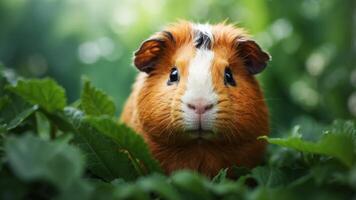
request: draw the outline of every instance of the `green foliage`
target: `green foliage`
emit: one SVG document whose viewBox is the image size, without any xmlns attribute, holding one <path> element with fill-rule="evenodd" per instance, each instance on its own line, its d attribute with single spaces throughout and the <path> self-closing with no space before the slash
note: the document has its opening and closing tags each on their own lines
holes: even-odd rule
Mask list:
<svg viewBox="0 0 356 200">
<path fill-rule="evenodd" d="M 64 90 L 50 79 L 38 80 L 21 80 L 18 85 L 12 87 L 8 81 L 2 87 L 11 88 L 7 90 L 0 89 L 6 106 L 0 107 L 0 199 L 167 199 L 171 200 L 186 199 L 247 199 L 251 200 L 280 199 L 355 199 L 356 171 L 355 159 L 356 151 L 356 125 L 354 121 L 338 121 L 327 127 L 319 124 L 317 129 L 310 128 L 310 123 L 302 120 L 301 129 L 295 128 L 290 136 L 283 138 L 275 138 L 261 137 L 271 144 L 264 164 L 252 169 L 237 167 L 222 170 L 211 180 L 195 172 L 183 170 L 175 172 L 169 176 L 164 175 L 157 162 L 152 156 L 143 138 L 124 125 L 117 122 L 113 115 L 115 108 L 109 97 L 86 81 L 78 107 L 65 106 Z M 231 174 L 238 178 L 232 180 L 226 176 Z M 48 95 L 57 90 L 59 95 Z M 25 88 L 34 92 L 29 94 Z"/>
<path fill-rule="evenodd" d="M 301 152 L 312 153 L 326 155 L 334 157 L 338 159 L 342 162 L 349 167 L 351 167 L 355 158 L 355 154 L 354 149 L 356 149 L 355 142 L 353 137 L 356 137 L 350 131 L 354 132 L 353 128 L 349 131 L 337 130 L 330 132 L 325 133 L 317 142 L 312 142 L 303 140 L 298 128 L 297 126 L 293 132 L 291 136 L 287 138 L 269 138 L 265 136 L 260 137 L 260 139 L 266 139 L 269 143 L 274 144 L 281 146 L 295 149 Z"/>
<path fill-rule="evenodd" d="M 102 91 L 92 86 L 90 82 L 88 80 L 84 80 L 84 87 L 80 99 L 81 105 L 85 113 L 89 115 L 99 116 L 102 115 L 106 115 L 113 116 L 116 110 L 115 105 L 112 99 L 112 98 L 107 95 Z"/>
<path fill-rule="evenodd" d="M 123 152 L 128 155 L 135 167 L 140 173 L 142 175 L 146 174 L 153 171 L 160 171 L 159 165 L 155 160 L 151 158 L 148 148 L 142 137 L 135 133 L 130 129 L 124 125 L 119 125 L 111 119 L 104 116 L 102 117 L 90 117 L 87 119 L 91 125 L 97 129 L 101 133 L 109 137 L 119 145 L 118 151 Z"/>
<path fill-rule="evenodd" d="M 7 162 L 15 174 L 22 180 L 27 181 L 44 180 L 48 181 L 62 189 L 67 188 L 73 184 L 73 181 L 79 178 L 83 172 L 84 166 L 84 161 L 78 149 L 71 146 L 65 143 L 58 141 L 51 142 L 42 140 L 32 135 L 27 134 L 18 138 L 12 137 L 8 137 L 4 145 Z"/>
<path fill-rule="evenodd" d="M 138 177 L 138 173 L 134 170 L 134 167 L 130 161 L 128 155 L 120 150 L 120 146 L 99 132 L 84 120 L 84 116 L 83 112 L 74 108 L 65 108 L 65 115 L 72 124 L 75 132 L 75 140 L 73 141 L 85 154 L 87 161 L 87 167 L 96 175 L 108 181 L 113 180 L 118 177 L 125 178 L 125 180 L 132 180 Z"/>
<path fill-rule="evenodd" d="M 48 112 L 52 112 L 63 109 L 66 105 L 66 98 L 64 89 L 60 86 L 52 79 L 43 79 L 39 80 L 20 80 L 13 86 L 9 86 L 8 89 L 21 97 L 25 100 L 32 104 L 38 105 L 43 108 Z"/>
<path fill-rule="evenodd" d="M 18 114 L 15 118 L 11 120 L 7 126 L 7 129 L 11 129 L 16 127 L 20 125 L 25 119 L 26 121 L 26 118 L 30 117 L 34 112 L 38 110 L 38 106 L 36 105 L 33 106 L 25 110 Z"/>
</svg>

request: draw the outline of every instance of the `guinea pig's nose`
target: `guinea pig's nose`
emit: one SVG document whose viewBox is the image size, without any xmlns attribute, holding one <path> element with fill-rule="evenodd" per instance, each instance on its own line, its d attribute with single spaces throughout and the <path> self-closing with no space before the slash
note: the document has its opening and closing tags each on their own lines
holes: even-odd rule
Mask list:
<svg viewBox="0 0 356 200">
<path fill-rule="evenodd" d="M 213 108 L 214 104 L 212 104 L 204 100 L 200 99 L 194 101 L 192 101 L 188 103 L 187 104 L 188 108 L 195 111 L 196 114 L 203 114 L 207 111 Z"/>
</svg>

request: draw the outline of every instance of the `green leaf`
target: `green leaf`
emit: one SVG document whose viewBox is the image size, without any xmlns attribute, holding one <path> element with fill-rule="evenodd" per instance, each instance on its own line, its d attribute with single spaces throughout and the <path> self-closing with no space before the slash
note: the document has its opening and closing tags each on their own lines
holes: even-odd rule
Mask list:
<svg viewBox="0 0 356 200">
<path fill-rule="evenodd" d="M 332 124 L 325 132 L 327 134 L 331 133 L 336 134 L 345 134 L 350 135 L 350 136 L 356 147 L 356 122 L 354 121 L 349 120 L 347 121 L 339 120 L 335 120 Z M 356 153 L 356 148 L 354 148 L 354 153 Z"/>
<path fill-rule="evenodd" d="M 40 138 L 42 138 L 46 140 L 48 140 L 50 139 L 51 125 L 49 121 L 46 117 L 42 112 L 37 112 L 35 113 L 36 123 L 36 132 Z"/>
<path fill-rule="evenodd" d="M 163 199 L 173 200 L 177 200 L 182 199 L 178 192 L 177 191 L 173 186 L 169 184 L 167 178 L 159 174 L 153 174 L 153 175 L 139 179 L 136 184 L 141 188 L 147 193 L 149 193 L 153 192 L 157 194 Z"/>
<path fill-rule="evenodd" d="M 5 133 L 7 130 L 5 125 L 4 124 L 0 124 L 0 135 Z"/>
<path fill-rule="evenodd" d="M 1 97 L 0 100 L 0 111 L 11 102 L 11 99 L 6 95 L 5 95 Z"/>
<path fill-rule="evenodd" d="M 16 82 L 18 78 L 13 69 L 6 68 L 4 67 L 0 64 L 0 87 L 1 85 L 0 90 L 0 95 L 1 97 L 5 93 L 5 88 L 3 86 L 5 86 L 11 83 L 15 83 Z M 4 69 L 1 69 L 2 68 Z"/>
<path fill-rule="evenodd" d="M 14 119 L 10 121 L 11 122 L 7 125 L 7 129 L 10 130 L 16 128 L 18 126 L 25 120 L 38 110 L 40 108 L 36 105 L 35 105 L 31 107 L 18 114 Z"/>
<path fill-rule="evenodd" d="M 27 182 L 31 181 L 42 180 L 48 181 L 55 185 L 59 188 L 64 190 L 71 186 L 72 182 L 77 179 L 82 175 L 84 167 L 84 160 L 78 149 L 75 148 L 67 144 L 58 142 L 53 142 L 42 140 L 29 134 L 19 137 L 10 137 L 5 140 L 5 149 L 6 157 L 13 172 L 22 180 Z"/>
<path fill-rule="evenodd" d="M 345 166 L 340 163 L 330 159 L 320 162 L 319 162 L 314 165 L 310 167 L 309 172 L 310 176 L 314 179 L 316 186 L 320 186 L 324 184 L 332 184 L 336 182 L 336 181 L 340 183 L 347 184 L 347 178 L 340 179 L 343 177 L 341 176 L 347 176 L 348 174 L 346 173 Z"/>
<path fill-rule="evenodd" d="M 179 189 L 180 193 L 184 195 L 184 199 L 212 199 L 212 195 L 208 188 L 207 187 L 208 180 L 204 177 L 192 172 L 183 170 L 184 171 L 179 171 L 174 173 L 171 177 L 172 183 L 175 186 Z"/>
<path fill-rule="evenodd" d="M 4 106 L 0 111 L 0 123 L 6 125 L 6 129 L 10 124 L 12 124 L 10 128 L 16 128 L 16 126 L 20 125 L 22 122 L 32 114 L 31 110 L 35 110 L 38 109 L 36 105 L 32 106 L 30 105 L 21 98 L 17 96 L 14 94 L 9 93 L 4 96 L 5 97 L 7 102 Z M 20 124 L 15 123 L 20 122 Z M 22 117 L 20 116 L 18 115 L 22 115 Z M 16 121 L 19 120 L 21 121 Z"/>
<path fill-rule="evenodd" d="M 19 80 L 16 85 L 6 87 L 10 90 L 20 96 L 27 101 L 32 104 L 37 104 L 44 109 L 49 112 L 53 112 L 57 110 L 62 110 L 66 105 L 66 98 L 64 89 L 60 86 L 52 79 L 48 78 L 44 79 Z"/>
<path fill-rule="evenodd" d="M 4 152 L 4 143 L 5 135 L 0 129 L 0 172 L 2 169 L 3 162 Z"/>
<path fill-rule="evenodd" d="M 210 190 L 217 196 L 227 199 L 243 199 L 243 195 L 247 190 L 246 184 L 245 186 L 246 177 L 242 177 L 237 181 L 224 181 L 218 184 L 212 184 L 214 185 L 210 186 Z"/>
<path fill-rule="evenodd" d="M 76 109 L 68 106 L 65 110 L 65 115 L 72 124 L 75 132 L 75 138 L 74 143 L 81 148 L 85 155 L 87 159 L 87 167 L 96 175 L 108 181 L 113 180 L 117 178 L 123 178 L 126 180 L 134 180 L 138 175 L 133 166 L 127 154 L 119 150 L 121 147 L 105 135 L 101 134 L 83 119 L 84 113 Z"/>
<path fill-rule="evenodd" d="M 244 199 L 255 200 L 297 200 L 304 199 L 306 198 L 301 198 L 306 194 L 301 194 L 296 192 L 294 193 L 289 190 L 285 188 L 271 188 L 263 187 L 259 187 L 254 190 L 253 190 L 246 194 L 247 198 L 246 196 Z M 316 199 L 314 198 L 309 198 L 307 197 L 306 199 Z M 318 199 L 322 199 L 324 198 L 320 198 Z"/>
<path fill-rule="evenodd" d="M 295 178 L 293 173 L 298 173 L 291 170 L 284 171 L 283 169 L 269 166 L 258 166 L 251 171 L 251 177 L 253 177 L 257 182 L 260 186 L 271 187 L 275 187 L 280 186 L 278 187 L 284 186 L 292 182 Z"/>
<path fill-rule="evenodd" d="M 157 161 L 151 155 L 147 146 L 142 137 L 126 126 L 122 124 L 117 123 L 110 118 L 105 116 L 100 117 L 87 117 L 87 121 L 93 126 L 101 133 L 113 139 L 120 147 L 120 151 L 125 152 L 129 155 L 130 159 L 138 170 L 143 174 L 146 174 L 154 172 L 160 172 L 162 171 L 159 166 Z"/>
<path fill-rule="evenodd" d="M 95 189 L 92 193 L 92 195 L 90 199 L 97 200 L 113 200 L 118 199 L 120 198 L 115 198 L 114 194 L 115 190 L 115 186 L 113 184 L 102 181 L 98 179 L 93 179 L 89 181 L 95 186 L 94 189 Z"/>
<path fill-rule="evenodd" d="M 84 80 L 84 87 L 81 96 L 81 106 L 86 114 L 91 115 L 97 116 L 102 115 L 106 115 L 113 116 L 116 110 L 114 102 L 112 98 L 107 95 L 101 90 L 98 89 L 91 85 L 91 84 L 88 80 Z"/>
<path fill-rule="evenodd" d="M 285 138 L 268 138 L 266 135 L 259 138 L 264 139 L 270 143 L 289 148 L 292 148 L 302 152 L 318 154 L 329 156 L 336 158 L 346 165 L 346 166 L 351 167 L 354 161 L 354 157 L 355 145 L 353 136 L 349 133 L 345 132 L 341 130 L 332 130 L 334 131 L 327 134 L 323 134 L 321 138 L 316 142 L 312 142 L 302 139 L 302 135 L 298 132 L 298 128 L 296 128 L 291 137 Z"/>
<path fill-rule="evenodd" d="M 216 176 L 213 177 L 212 182 L 219 183 L 220 183 L 226 180 L 226 179 L 228 168 L 224 168 L 226 169 L 221 169 Z"/>
<path fill-rule="evenodd" d="M 115 199 L 129 199 L 142 200 L 146 200 L 153 199 L 148 196 L 150 195 L 144 192 L 137 184 L 131 183 L 127 183 L 125 182 L 121 179 L 111 182 L 115 187 L 114 193 Z"/>
<path fill-rule="evenodd" d="M 94 189 L 91 183 L 84 179 L 74 179 L 71 183 L 71 185 L 61 192 L 61 193 L 55 198 L 59 200 L 78 199 L 93 199 L 91 198 L 93 195 Z"/>
</svg>

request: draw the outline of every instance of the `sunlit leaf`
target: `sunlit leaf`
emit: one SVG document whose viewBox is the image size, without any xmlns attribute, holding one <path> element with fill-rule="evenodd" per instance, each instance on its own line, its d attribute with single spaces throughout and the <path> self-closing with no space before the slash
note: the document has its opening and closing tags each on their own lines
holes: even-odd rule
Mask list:
<svg viewBox="0 0 356 200">
<path fill-rule="evenodd" d="M 20 96 L 27 101 L 32 104 L 37 104 L 41 107 L 45 109 L 46 111 L 51 112 L 58 110 L 62 110 L 66 105 L 66 98 L 64 89 L 60 86 L 52 79 L 48 78 L 44 79 L 19 80 L 16 85 L 6 87 L 10 90 Z"/>
<path fill-rule="evenodd" d="M 108 115 L 113 116 L 116 110 L 114 102 L 112 98 L 107 95 L 101 90 L 98 89 L 91 85 L 91 84 L 88 80 L 84 80 L 84 87 L 81 96 L 81 106 L 86 114 L 91 115 L 97 116 L 102 115 Z"/>
<path fill-rule="evenodd" d="M 354 141 L 354 136 L 344 130 L 336 129 L 330 131 L 326 134 L 322 135 L 322 136 L 317 142 L 313 142 L 307 141 L 303 139 L 301 134 L 296 129 L 293 133 L 293 135 L 287 138 L 269 138 L 266 136 L 259 137 L 268 141 L 269 143 L 278 145 L 289 148 L 292 148 L 302 152 L 319 154 L 324 155 L 335 157 L 347 166 L 351 167 L 354 161 L 355 157 L 354 153 L 356 148 Z M 354 128 L 350 130 L 354 130 Z"/>
</svg>

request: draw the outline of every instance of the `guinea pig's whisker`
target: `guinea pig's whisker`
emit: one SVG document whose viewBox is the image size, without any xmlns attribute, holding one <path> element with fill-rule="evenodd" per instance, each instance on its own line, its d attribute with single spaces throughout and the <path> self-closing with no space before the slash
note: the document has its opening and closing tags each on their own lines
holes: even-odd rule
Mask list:
<svg viewBox="0 0 356 200">
<path fill-rule="evenodd" d="M 220 116 L 216 118 L 217 123 L 218 122 L 225 121 L 230 121 L 232 116 L 231 115 L 228 117 L 222 117 Z"/>
<path fill-rule="evenodd" d="M 249 116 L 253 118 L 256 117 L 256 114 L 247 112 L 235 112 L 236 115 L 240 115 L 240 116 L 244 115 L 245 116 Z"/>
<path fill-rule="evenodd" d="M 174 121 L 168 124 L 170 125 L 166 127 L 168 127 L 173 126 L 171 127 L 178 128 L 181 126 L 182 122 L 181 120 L 176 120 Z M 171 130 L 173 129 L 168 129 Z"/>
<path fill-rule="evenodd" d="M 174 122 L 172 122 L 168 125 L 166 126 L 169 127 L 171 126 L 175 128 L 179 126 L 180 123 L 176 121 Z M 170 128 L 169 130 L 171 130 Z"/>
<path fill-rule="evenodd" d="M 215 113 L 218 114 L 231 114 L 231 111 L 223 110 L 219 110 Z"/>
<path fill-rule="evenodd" d="M 220 104 L 224 102 L 228 102 L 230 100 L 226 99 L 220 99 L 222 100 L 218 100 L 217 103 L 218 104 Z"/>
<path fill-rule="evenodd" d="M 185 112 L 181 109 L 175 109 L 172 111 L 176 111 L 181 113 Z"/>
</svg>

